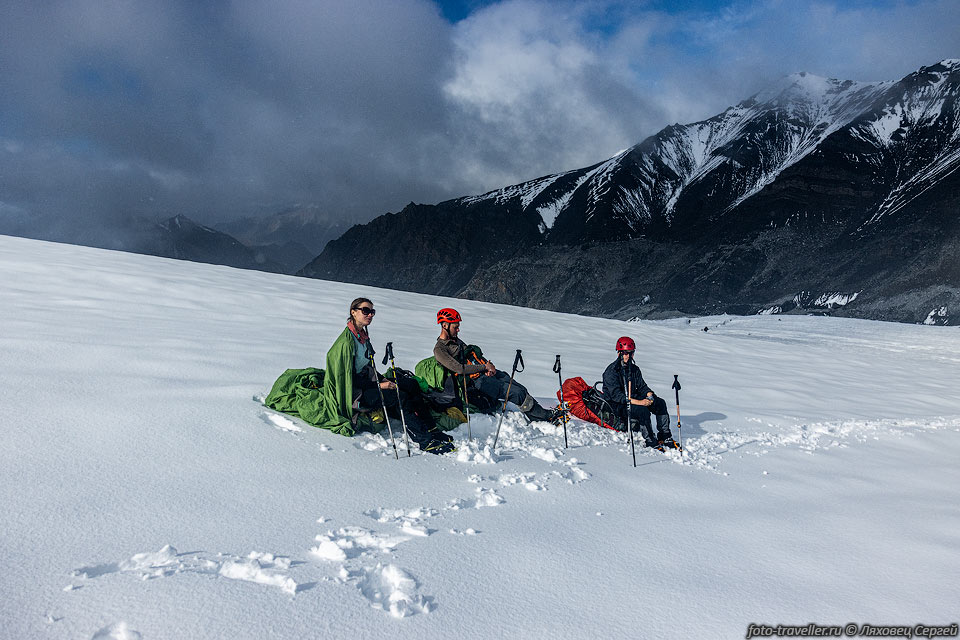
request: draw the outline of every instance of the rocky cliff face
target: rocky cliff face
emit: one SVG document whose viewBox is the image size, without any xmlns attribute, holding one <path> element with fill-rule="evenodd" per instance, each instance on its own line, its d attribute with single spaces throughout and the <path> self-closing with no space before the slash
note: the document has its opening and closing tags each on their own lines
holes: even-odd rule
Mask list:
<svg viewBox="0 0 960 640">
<path fill-rule="evenodd" d="M 922 69 L 897 82 L 865 84 L 798 74 L 704 122 L 671 126 L 604 163 L 433 206 L 416 205 L 353 229 L 329 246 L 302 274 L 411 290 L 616 317 L 659 317 L 678 314 L 814 311 L 913 322 L 960 323 L 960 277 L 956 249 L 960 247 L 960 127 L 960 61 L 949 60 Z M 350 256 L 390 242 L 396 248 L 364 264 Z M 437 241 L 460 257 L 431 249 Z"/>
<path fill-rule="evenodd" d="M 340 238 L 329 243 L 323 253 L 298 274 L 311 277 L 444 295 L 458 295 L 481 267 L 508 259 L 541 241 L 538 216 L 511 203 L 498 204 L 489 202 L 464 203 L 454 201 L 434 206 L 410 204 L 399 213 L 379 217 L 367 224 L 354 226 Z"/>
</svg>

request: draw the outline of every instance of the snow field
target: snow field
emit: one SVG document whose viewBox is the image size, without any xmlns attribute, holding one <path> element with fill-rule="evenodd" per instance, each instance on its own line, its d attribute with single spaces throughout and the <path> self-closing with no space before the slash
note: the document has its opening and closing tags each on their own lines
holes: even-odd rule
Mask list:
<svg viewBox="0 0 960 640">
<path fill-rule="evenodd" d="M 447 637 L 453 628 L 461 637 L 743 637 L 748 623 L 949 623 L 955 621 L 960 564 L 958 440 L 960 335 L 955 329 L 809 317 L 714 318 L 626 323 L 287 277 L 0 236 L 0 406 L 4 439 L 0 452 L 0 637 L 98 638 Z M 380 311 L 371 327 L 375 348 L 393 340 L 399 365 L 409 369 L 433 350 L 436 308 L 454 305 L 464 317 L 463 338 L 481 345 L 502 369 L 522 347 L 527 367 L 517 378 L 545 403 L 555 397 L 554 356 L 563 354 L 563 376 L 598 380 L 620 334 L 635 337 L 643 376 L 674 412 L 670 382 L 680 374 L 684 456 L 639 450 L 634 470 L 625 436 L 576 421 L 569 426 L 569 450 L 558 427 L 506 415 L 495 452 L 491 446 L 497 420 L 484 415 L 454 433 L 460 449 L 440 457 L 394 450 L 379 434 L 344 438 L 266 409 L 260 401 L 282 369 L 322 365 L 325 350 L 341 330 L 350 299 L 369 296 Z"/>
</svg>

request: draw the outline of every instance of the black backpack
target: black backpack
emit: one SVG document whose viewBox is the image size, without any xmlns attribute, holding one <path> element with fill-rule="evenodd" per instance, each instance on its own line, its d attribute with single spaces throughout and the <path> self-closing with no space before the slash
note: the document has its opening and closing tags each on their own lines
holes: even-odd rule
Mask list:
<svg viewBox="0 0 960 640">
<path fill-rule="evenodd" d="M 582 396 L 583 401 L 587 408 L 597 416 L 605 427 L 617 430 L 625 430 L 620 417 L 614 407 L 605 397 L 602 392 L 597 389 L 595 385 L 584 390 Z"/>
</svg>

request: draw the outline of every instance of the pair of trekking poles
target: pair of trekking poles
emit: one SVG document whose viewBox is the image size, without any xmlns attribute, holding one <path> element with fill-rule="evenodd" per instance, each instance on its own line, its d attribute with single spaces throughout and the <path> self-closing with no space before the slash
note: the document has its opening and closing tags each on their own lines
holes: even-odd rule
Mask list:
<svg viewBox="0 0 960 640">
<path fill-rule="evenodd" d="M 398 382 L 399 378 L 394 360 L 394 355 L 392 342 L 388 342 L 385 348 L 385 352 L 382 363 L 385 367 L 389 359 L 389 363 L 394 373 L 394 382 L 397 395 L 397 404 L 401 419 L 403 430 L 405 446 L 409 457 L 411 456 L 411 450 L 409 442 L 409 438 L 403 410 L 402 401 Z M 381 388 L 378 382 L 377 386 L 382 404 L 384 417 L 388 430 L 396 459 L 399 460 L 399 455 L 382 387 Z M 375 363 L 372 345 L 368 356 L 375 375 L 378 376 Z"/>
<path fill-rule="evenodd" d="M 522 350 L 517 348 L 503 404 L 498 422 L 492 449 L 495 451 L 499 436 L 500 430 L 506 410 L 506 406 L 508 401 L 511 388 L 516 373 L 524 371 L 525 365 L 522 356 Z M 464 374 L 461 375 L 463 391 L 463 404 L 467 421 L 468 435 L 468 439 L 472 442 L 472 435 L 470 419 L 467 382 L 468 376 Z"/>
<path fill-rule="evenodd" d="M 395 362 L 392 342 L 387 342 L 382 363 L 385 367 L 388 361 L 394 373 L 395 386 L 399 411 L 403 428 L 405 445 L 409 458 L 411 454 L 408 432 L 404 416 L 399 386 L 396 382 L 399 379 Z M 377 385 L 383 409 L 384 417 L 396 459 L 399 460 L 399 455 L 382 388 Z M 463 402 L 466 415 L 468 431 L 468 439 L 472 442 L 472 436 L 466 380 L 467 376 L 463 375 Z M 523 371 L 524 365 L 520 349 L 518 349 L 515 358 L 506 395 L 508 397 L 516 371 Z M 493 446 L 495 450 L 504 413 L 505 413 L 507 400 L 505 399 L 497 429 Z M 372 348 L 368 355 L 374 373 L 378 376 Z"/>
<path fill-rule="evenodd" d="M 633 466 L 637 467 L 633 429 L 631 423 L 633 405 L 631 401 L 632 385 L 632 379 L 627 381 L 627 376 L 624 376 L 625 385 L 624 389 L 627 402 L 627 428 L 629 436 Z M 682 440 L 682 427 L 680 418 L 679 397 L 679 392 L 681 386 L 678 380 L 678 374 L 675 374 L 672 387 L 675 391 L 676 401 L 677 419 L 678 441 L 681 459 L 683 455 Z"/>
<path fill-rule="evenodd" d="M 409 457 L 411 456 L 408 432 L 404 416 L 399 386 L 396 382 L 399 379 L 395 362 L 392 342 L 387 342 L 382 363 L 385 367 L 388 361 L 394 373 L 395 386 L 399 411 L 403 428 L 405 446 Z M 396 459 L 399 460 L 399 455 L 382 388 L 377 385 L 383 409 L 384 417 Z M 468 432 L 468 439 L 472 442 L 472 435 L 466 381 L 468 376 L 463 376 L 463 400 Z M 506 395 L 509 396 L 510 389 L 519 364 L 519 371 L 523 371 L 524 365 L 520 349 L 518 349 L 516 355 Z M 505 400 L 493 445 L 495 449 L 503 416 L 506 409 L 506 400 Z M 374 372 L 378 376 L 372 348 L 368 356 Z"/>
<path fill-rule="evenodd" d="M 627 380 L 627 376 L 623 376 L 624 390 L 627 401 L 627 429 L 629 437 L 633 466 L 636 467 L 635 443 L 631 424 L 632 412 L 632 402 L 630 402 L 632 391 L 632 380 Z M 561 356 L 557 354 L 553 371 L 558 374 L 560 385 L 560 407 L 563 418 L 564 438 L 565 448 L 568 448 L 567 437 L 567 418 L 568 408 L 563 400 L 563 382 L 561 372 Z M 680 384 L 678 380 L 678 374 L 675 374 L 672 387 L 675 391 L 677 416 L 677 426 L 681 457 L 683 456 L 682 439 L 682 426 L 680 417 L 679 396 Z"/>
</svg>

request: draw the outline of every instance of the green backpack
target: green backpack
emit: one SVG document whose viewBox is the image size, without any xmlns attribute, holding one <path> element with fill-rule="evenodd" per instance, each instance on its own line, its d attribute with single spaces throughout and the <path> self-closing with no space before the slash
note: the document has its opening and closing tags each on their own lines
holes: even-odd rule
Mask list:
<svg viewBox="0 0 960 640">
<path fill-rule="evenodd" d="M 447 377 L 449 373 L 445 368 L 436 361 L 435 357 L 431 356 L 418 362 L 415 368 L 415 375 L 426 383 L 432 390 L 442 390 Z"/>
</svg>

